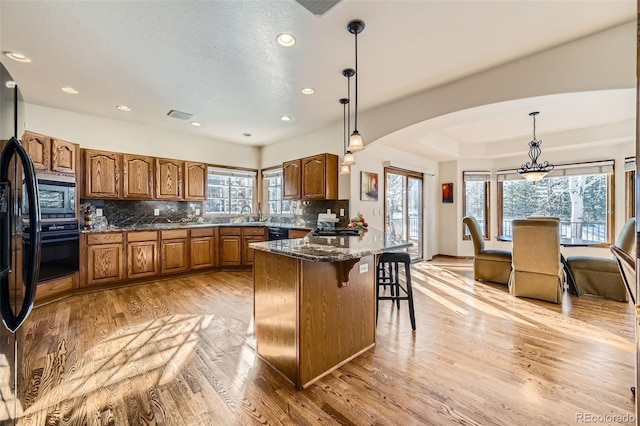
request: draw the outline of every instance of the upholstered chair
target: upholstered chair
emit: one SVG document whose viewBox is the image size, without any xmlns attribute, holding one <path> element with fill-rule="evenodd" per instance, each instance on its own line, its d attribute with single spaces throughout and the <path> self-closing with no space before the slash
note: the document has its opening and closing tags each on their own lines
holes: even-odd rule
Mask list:
<svg viewBox="0 0 640 426">
<path fill-rule="evenodd" d="M 511 252 L 503 250 L 486 250 L 484 247 L 484 237 L 482 233 L 480 225 L 474 217 L 468 216 L 463 218 L 463 222 L 468 227 L 474 246 L 474 279 L 490 281 L 507 285 L 511 271 Z"/>
<path fill-rule="evenodd" d="M 637 295 L 636 272 L 636 260 L 616 245 L 611 245 L 610 250 L 614 255 L 616 260 L 624 283 L 627 291 L 629 301 L 634 307 L 636 304 Z"/>
<path fill-rule="evenodd" d="M 515 296 L 531 298 L 548 301 L 554 303 L 561 303 L 564 278 L 564 272 L 561 260 L 559 230 L 559 222 L 554 220 L 523 219 L 513 221 L 513 251 L 512 256 L 513 270 L 509 282 L 510 293 Z"/>
<path fill-rule="evenodd" d="M 627 291 L 616 260 L 612 258 L 607 258 L 584 256 L 572 256 L 565 259 L 575 281 L 577 288 L 580 294 L 588 294 L 621 301 L 628 301 Z M 633 257 L 635 256 L 635 218 L 632 218 L 627 221 L 617 237 L 616 244 L 619 248 Z"/>
</svg>

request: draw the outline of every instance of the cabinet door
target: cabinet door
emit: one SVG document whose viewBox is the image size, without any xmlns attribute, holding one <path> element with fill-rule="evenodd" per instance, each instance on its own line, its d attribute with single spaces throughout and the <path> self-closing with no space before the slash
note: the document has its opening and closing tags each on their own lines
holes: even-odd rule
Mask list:
<svg viewBox="0 0 640 426">
<path fill-rule="evenodd" d="M 34 164 L 35 170 L 49 170 L 50 166 L 50 161 L 51 141 L 49 137 L 26 131 L 25 132 L 22 139 L 22 144 L 25 148 L 30 156 Z"/>
<path fill-rule="evenodd" d="M 301 168 L 302 172 L 302 198 L 309 199 L 321 199 L 325 198 L 325 159 L 324 155 L 316 155 L 318 156 L 307 157 L 302 159 Z"/>
<path fill-rule="evenodd" d="M 292 200 L 298 200 L 302 198 L 301 187 L 301 160 L 297 159 L 283 163 L 283 199 Z"/>
<path fill-rule="evenodd" d="M 249 247 L 249 243 L 266 241 L 266 238 L 263 236 L 244 236 L 243 239 L 243 265 L 252 265 L 254 260 L 254 254 L 255 250 Z"/>
<path fill-rule="evenodd" d="M 101 245 L 87 246 L 87 259 L 88 263 L 87 267 L 88 281 L 88 285 L 105 283 L 122 280 L 124 277 L 123 252 L 123 244 L 105 244 Z"/>
<path fill-rule="evenodd" d="M 166 273 L 183 272 L 188 270 L 188 239 L 175 239 L 173 240 L 162 240 L 162 252 L 161 273 Z"/>
<path fill-rule="evenodd" d="M 153 158 L 150 157 L 124 154 L 123 157 L 123 194 L 124 198 L 141 199 L 149 199 L 153 198 L 153 178 L 154 180 Z"/>
<path fill-rule="evenodd" d="M 119 183 L 120 175 L 120 154 L 111 152 L 90 150 L 84 150 L 84 196 L 88 198 L 119 198 L 120 194 L 120 187 Z"/>
<path fill-rule="evenodd" d="M 206 193 L 207 173 L 207 167 L 204 163 L 185 162 L 185 198 L 188 200 L 205 200 Z"/>
<path fill-rule="evenodd" d="M 209 268 L 214 266 L 214 237 L 199 237 L 191 239 L 191 269 Z"/>
<path fill-rule="evenodd" d="M 51 162 L 51 171 L 76 174 L 76 165 L 77 145 L 72 143 L 56 139 L 52 139 L 51 144 L 52 159 Z"/>
<path fill-rule="evenodd" d="M 136 278 L 158 275 L 158 244 L 156 240 L 152 241 L 129 242 L 127 246 L 128 248 L 128 269 L 127 278 Z"/>
<path fill-rule="evenodd" d="M 223 266 L 240 266 L 242 261 L 241 256 L 242 251 L 241 244 L 242 236 L 220 235 L 220 264 Z"/>
<path fill-rule="evenodd" d="M 183 170 L 184 162 L 176 160 L 168 159 L 156 158 L 155 168 L 156 176 L 156 198 L 161 199 L 179 199 L 183 198 Z"/>
</svg>

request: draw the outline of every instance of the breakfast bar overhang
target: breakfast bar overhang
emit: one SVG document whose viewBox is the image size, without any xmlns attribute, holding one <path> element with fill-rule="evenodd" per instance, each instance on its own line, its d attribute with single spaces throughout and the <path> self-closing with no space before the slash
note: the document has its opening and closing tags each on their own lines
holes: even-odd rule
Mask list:
<svg viewBox="0 0 640 426">
<path fill-rule="evenodd" d="M 410 243 L 370 228 L 357 236 L 315 236 L 311 234 L 301 239 L 282 240 L 249 244 L 255 251 L 253 272 L 254 286 L 254 332 L 259 357 L 292 382 L 297 388 L 302 389 L 375 345 L 376 292 L 375 279 L 375 256 L 385 251 L 392 251 L 411 246 Z"/>
</svg>

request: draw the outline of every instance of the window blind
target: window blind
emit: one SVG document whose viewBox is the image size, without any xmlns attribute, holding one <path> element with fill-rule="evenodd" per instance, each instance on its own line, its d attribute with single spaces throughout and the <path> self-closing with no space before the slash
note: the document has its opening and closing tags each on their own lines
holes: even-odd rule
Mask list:
<svg viewBox="0 0 640 426">
<path fill-rule="evenodd" d="M 636 159 L 635 157 L 625 158 L 624 171 L 626 172 L 631 171 L 635 171 L 636 169 Z"/>
<path fill-rule="evenodd" d="M 463 181 L 467 182 L 472 181 L 490 181 L 491 179 L 491 172 L 489 171 L 463 171 Z"/>
<path fill-rule="evenodd" d="M 221 176 L 237 177 L 252 178 L 257 176 L 257 171 L 253 170 L 228 169 L 225 168 L 208 167 L 208 173 Z"/>
</svg>

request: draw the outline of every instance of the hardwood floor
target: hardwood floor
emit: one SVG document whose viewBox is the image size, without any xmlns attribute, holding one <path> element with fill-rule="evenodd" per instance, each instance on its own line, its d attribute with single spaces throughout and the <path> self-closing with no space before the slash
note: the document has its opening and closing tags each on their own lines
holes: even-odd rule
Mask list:
<svg viewBox="0 0 640 426">
<path fill-rule="evenodd" d="M 412 333 L 406 303 L 396 312 L 390 302 L 381 304 L 376 336 L 378 346 L 300 392 L 255 356 L 252 334 L 252 272 L 218 272 L 77 296 L 34 309 L 25 329 L 22 378 L 27 381 L 23 402 L 22 425 L 225 425 L 248 424 L 293 425 L 429 425 L 452 424 L 485 425 L 543 425 L 585 423 L 586 416 L 606 416 L 603 423 L 633 424 L 634 400 L 629 390 L 634 376 L 633 311 L 628 304 L 595 298 L 566 296 L 562 306 L 509 296 L 505 286 L 475 282 L 471 277 L 471 261 L 442 258 L 412 266 L 417 330 Z"/>
</svg>

